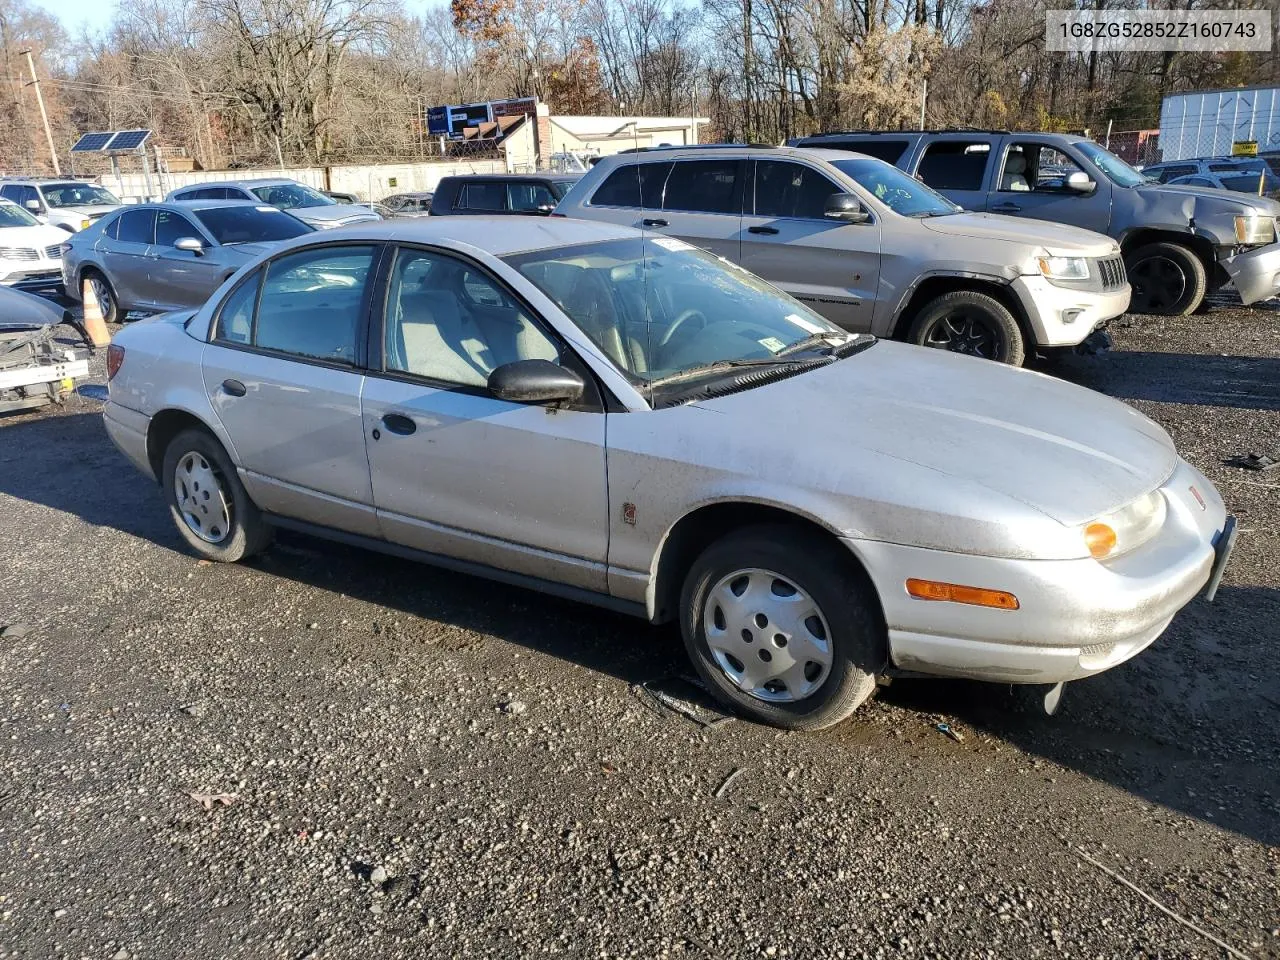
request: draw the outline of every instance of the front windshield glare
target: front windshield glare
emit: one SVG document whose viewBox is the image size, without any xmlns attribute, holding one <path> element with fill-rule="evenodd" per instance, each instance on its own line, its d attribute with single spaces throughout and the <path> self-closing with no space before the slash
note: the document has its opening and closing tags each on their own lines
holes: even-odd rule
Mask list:
<svg viewBox="0 0 1280 960">
<path fill-rule="evenodd" d="M 1123 187 L 1130 187 L 1150 181 L 1151 177 L 1136 170 L 1127 163 L 1101 146 L 1091 141 L 1079 141 L 1075 145 L 1078 150 L 1095 165 L 1111 180 L 1116 184 Z"/>
<path fill-rule="evenodd" d="M 300 184 L 281 184 L 253 188 L 252 192 L 262 201 L 284 210 L 298 208 L 334 205 L 336 201 L 310 188 Z"/>
<path fill-rule="evenodd" d="M 850 339 L 850 335 L 795 300 L 741 268 L 677 239 L 660 237 L 613 240 L 525 253 L 504 259 L 544 293 L 625 373 L 644 386 L 718 364 L 787 361 L 788 349 L 816 336 L 829 336 L 834 344 Z"/>
<path fill-rule="evenodd" d="M 943 216 L 958 212 L 957 206 L 924 184 L 886 162 L 871 158 L 853 158 L 832 161 L 833 165 L 855 181 L 891 210 L 903 216 L 916 217 Z"/>
</svg>

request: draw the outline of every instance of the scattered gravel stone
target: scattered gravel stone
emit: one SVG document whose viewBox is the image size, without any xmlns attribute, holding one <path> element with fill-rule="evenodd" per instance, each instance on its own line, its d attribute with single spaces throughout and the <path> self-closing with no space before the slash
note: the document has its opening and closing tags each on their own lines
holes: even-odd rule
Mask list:
<svg viewBox="0 0 1280 960">
<path fill-rule="evenodd" d="M 8 625 L 0 630 L 0 638 L 9 639 L 20 639 L 29 635 L 34 630 L 30 624 L 23 622 L 17 622 Z"/>
<path fill-rule="evenodd" d="M 502 704 L 500 709 L 503 713 L 516 716 L 522 715 L 527 712 L 528 708 L 526 703 L 520 700 L 512 700 Z"/>
</svg>

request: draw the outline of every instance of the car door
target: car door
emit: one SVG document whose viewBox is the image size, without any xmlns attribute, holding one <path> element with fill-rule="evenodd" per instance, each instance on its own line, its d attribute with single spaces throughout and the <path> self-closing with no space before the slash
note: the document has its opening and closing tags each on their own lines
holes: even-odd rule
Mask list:
<svg viewBox="0 0 1280 960">
<path fill-rule="evenodd" d="M 741 265 L 786 291 L 842 327 L 855 331 L 870 331 L 880 265 L 881 226 L 876 220 L 853 224 L 827 218 L 823 213 L 829 196 L 846 191 L 815 166 L 792 160 L 753 160 L 750 165 L 741 236 Z"/>
<path fill-rule="evenodd" d="M 266 511 L 367 536 L 378 536 L 360 410 L 367 323 L 375 266 L 382 251 L 380 245 L 352 242 L 312 246 L 276 257 L 241 281 L 219 306 L 202 360 L 203 387 L 233 446 L 247 490 L 258 505 Z"/>
<path fill-rule="evenodd" d="M 374 362 L 363 392 L 364 433 L 377 516 L 386 539 L 409 547 L 601 592 L 606 589 L 608 507 L 605 456 L 605 415 L 597 399 L 566 410 L 499 400 L 487 390 L 487 375 L 498 366 L 521 359 L 544 359 L 571 365 L 577 360 L 504 285 L 482 268 L 439 249 L 401 247 L 388 274 L 382 358 Z"/>
<path fill-rule="evenodd" d="M 986 207 L 988 186 L 1000 137 L 980 134 L 945 135 L 925 141 L 912 174 L 968 211 L 983 211 Z"/>
<path fill-rule="evenodd" d="M 149 253 L 154 242 L 156 210 L 150 206 L 127 210 L 121 215 L 115 236 L 104 235 L 98 245 L 103 266 L 119 303 L 126 308 L 150 308 L 155 304 L 151 298 L 148 272 L 150 265 Z"/>
<path fill-rule="evenodd" d="M 149 252 L 148 292 L 153 305 L 160 309 L 175 309 L 202 304 L 217 288 L 228 271 L 225 264 L 215 258 L 216 248 L 211 238 L 184 215 L 175 211 L 157 210 L 154 243 Z M 182 238 L 199 239 L 206 246 L 202 254 L 178 249 L 173 245 Z"/>
<path fill-rule="evenodd" d="M 1110 222 L 1112 187 L 1110 180 L 1087 171 L 1074 159 L 1056 145 L 1032 137 L 1012 136 L 1006 138 L 1000 153 L 1000 168 L 987 204 L 988 212 L 1039 219 L 1068 224 L 1100 232 L 1106 232 Z M 1069 189 L 1064 182 L 1071 173 L 1086 173 L 1094 183 L 1093 193 L 1085 194 Z M 1021 168 L 1020 174 L 1009 172 Z"/>
</svg>

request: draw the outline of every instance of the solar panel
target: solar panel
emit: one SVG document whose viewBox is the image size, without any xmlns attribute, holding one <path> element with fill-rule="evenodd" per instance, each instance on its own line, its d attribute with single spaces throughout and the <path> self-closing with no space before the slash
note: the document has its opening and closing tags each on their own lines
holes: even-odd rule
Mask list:
<svg viewBox="0 0 1280 960">
<path fill-rule="evenodd" d="M 151 135 L 151 130 L 129 130 L 116 132 L 105 149 L 112 152 L 133 150 L 142 145 Z"/>
<path fill-rule="evenodd" d="M 71 149 L 72 152 L 97 152 L 102 150 L 116 133 L 109 131 L 107 132 L 90 132 L 83 135 Z"/>
</svg>

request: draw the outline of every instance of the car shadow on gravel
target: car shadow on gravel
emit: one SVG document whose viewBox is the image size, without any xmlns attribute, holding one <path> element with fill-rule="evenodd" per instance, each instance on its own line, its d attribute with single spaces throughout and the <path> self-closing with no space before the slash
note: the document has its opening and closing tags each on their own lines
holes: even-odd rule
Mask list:
<svg viewBox="0 0 1280 960">
<path fill-rule="evenodd" d="M 1113 350 L 1095 358 L 1068 356 L 1046 365 L 1043 371 L 1120 399 L 1280 412 L 1280 358 L 1228 355 L 1172 353 L 1165 352 Z"/>
<path fill-rule="evenodd" d="M 996 737 L 1026 753 L 1112 785 L 1150 802 L 1271 845 L 1280 845 L 1280 786 L 1275 775 L 1280 759 L 1280 680 L 1253 642 L 1272 636 L 1280 615 L 1280 589 L 1223 586 L 1213 606 L 1197 599 L 1179 615 L 1166 633 L 1134 660 L 1093 678 L 1066 685 L 1058 713 L 1048 718 L 1039 707 L 1035 689 L 957 680 L 901 680 L 881 692 L 881 699 L 911 713 Z"/>
</svg>

